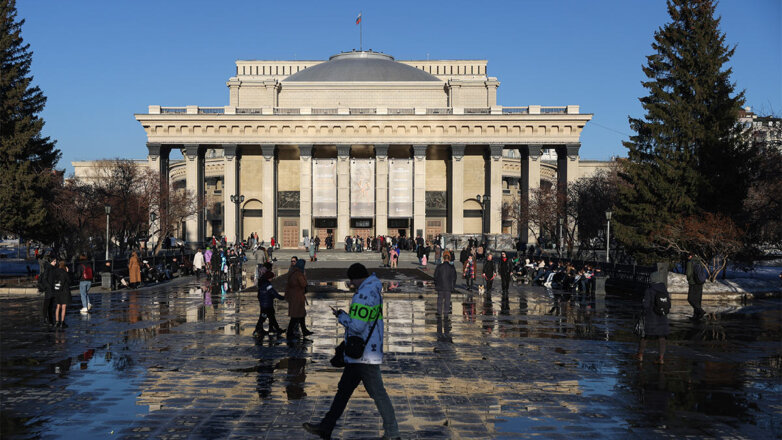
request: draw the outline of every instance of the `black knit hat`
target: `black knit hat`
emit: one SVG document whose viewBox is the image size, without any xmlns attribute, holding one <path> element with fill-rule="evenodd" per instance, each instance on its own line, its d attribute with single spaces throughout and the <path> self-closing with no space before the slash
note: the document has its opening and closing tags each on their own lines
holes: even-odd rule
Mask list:
<svg viewBox="0 0 782 440">
<path fill-rule="evenodd" d="M 352 280 L 367 278 L 369 274 L 366 268 L 363 264 L 359 263 L 354 263 L 348 268 L 347 273 L 347 277 Z"/>
</svg>

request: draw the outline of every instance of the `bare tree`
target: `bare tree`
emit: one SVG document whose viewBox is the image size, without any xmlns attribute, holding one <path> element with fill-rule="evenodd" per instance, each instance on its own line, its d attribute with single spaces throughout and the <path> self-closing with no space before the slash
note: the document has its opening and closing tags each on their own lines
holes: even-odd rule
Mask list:
<svg viewBox="0 0 782 440">
<path fill-rule="evenodd" d="M 140 192 L 143 203 L 147 208 L 146 213 L 155 212 L 161 213 L 161 207 L 165 206 L 165 215 L 159 215 L 159 220 L 155 225 L 156 229 L 150 233 L 157 237 L 155 253 L 159 252 L 163 246 L 164 240 L 176 230 L 178 225 L 195 215 L 203 208 L 198 202 L 197 198 L 192 192 L 185 189 L 172 190 L 166 195 L 161 190 L 161 183 L 158 173 L 150 169 L 145 169 L 140 180 Z"/>
<path fill-rule="evenodd" d="M 742 249 L 742 232 L 728 217 L 707 212 L 702 214 L 686 217 L 676 224 L 666 226 L 652 234 L 652 242 L 663 251 L 674 252 L 679 255 L 691 253 L 702 261 L 709 274 L 709 280 L 714 281 L 720 272 L 724 270 L 729 259 Z"/>
</svg>

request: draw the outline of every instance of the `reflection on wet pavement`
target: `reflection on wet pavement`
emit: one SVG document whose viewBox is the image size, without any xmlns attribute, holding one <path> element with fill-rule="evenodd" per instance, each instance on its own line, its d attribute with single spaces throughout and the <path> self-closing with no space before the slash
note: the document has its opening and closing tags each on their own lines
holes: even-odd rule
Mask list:
<svg viewBox="0 0 782 440">
<path fill-rule="evenodd" d="M 772 438 L 782 436 L 782 346 L 782 303 L 778 300 L 761 300 L 747 304 L 722 304 L 709 322 L 693 323 L 685 319 L 690 309 L 685 303 L 674 303 L 668 351 L 664 367 L 632 360 L 638 343 L 631 332 L 637 306 L 629 301 L 601 298 L 588 303 L 541 288 L 514 288 L 508 296 L 459 292 L 453 296 L 451 317 L 436 317 L 436 299 L 427 281 L 403 280 L 387 282 L 384 381 L 394 404 L 400 428 L 406 438 L 604 437 L 697 436 Z M 39 298 L 11 298 L 0 300 L 2 438 L 66 437 L 191 438 L 306 438 L 300 423 L 317 420 L 328 409 L 342 371 L 328 364 L 342 333 L 328 306 L 347 308 L 350 296 L 338 282 L 327 284 L 329 294 L 311 298 L 306 325 L 316 332 L 310 340 L 289 342 L 283 337 L 267 337 L 258 342 L 251 335 L 260 310 L 253 291 L 238 295 L 224 286 L 209 286 L 190 279 L 159 288 L 93 295 L 94 314 L 68 314 L 69 329 L 53 333 L 38 326 Z M 364 438 L 382 435 L 381 420 L 370 397 L 359 387 L 334 433 L 339 438 Z M 285 302 L 277 302 L 277 314 L 282 326 L 288 321 Z"/>
</svg>

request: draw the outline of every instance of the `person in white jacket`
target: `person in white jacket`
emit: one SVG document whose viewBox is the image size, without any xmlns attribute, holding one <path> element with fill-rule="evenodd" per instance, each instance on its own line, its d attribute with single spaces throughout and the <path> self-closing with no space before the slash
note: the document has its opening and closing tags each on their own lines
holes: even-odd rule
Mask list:
<svg viewBox="0 0 782 440">
<path fill-rule="evenodd" d="M 329 410 L 319 424 L 304 423 L 304 428 L 309 432 L 317 435 L 324 439 L 329 439 L 338 419 L 342 414 L 353 392 L 359 383 L 363 383 L 368 394 L 373 398 L 383 420 L 384 438 L 393 439 L 400 438 L 400 435 L 393 406 L 383 384 L 380 368 L 383 358 L 383 326 L 382 283 L 374 274 L 370 275 L 362 264 L 356 262 L 348 270 L 349 286 L 356 289 L 351 302 L 350 311 L 337 310 L 333 311 L 340 324 L 345 327 L 345 344 L 350 336 L 357 336 L 367 343 L 360 358 L 352 358 L 346 353 L 344 357 L 345 365 L 336 395 Z"/>
<path fill-rule="evenodd" d="M 197 279 L 200 279 L 200 274 L 203 269 L 205 265 L 205 261 L 204 256 L 201 249 L 199 248 L 194 256 L 193 261 L 193 269 L 196 273 Z"/>
</svg>

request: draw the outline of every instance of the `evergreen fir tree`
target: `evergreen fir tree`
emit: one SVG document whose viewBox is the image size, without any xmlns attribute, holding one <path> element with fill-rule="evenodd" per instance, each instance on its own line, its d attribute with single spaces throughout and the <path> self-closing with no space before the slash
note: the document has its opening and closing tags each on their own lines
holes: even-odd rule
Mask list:
<svg viewBox="0 0 782 440">
<path fill-rule="evenodd" d="M 44 108 L 46 98 L 38 87 L 32 85 L 33 78 L 30 74 L 32 53 L 21 37 L 21 30 L 24 20 L 17 21 L 17 13 L 14 0 L 0 0 L 0 171 L 0 229 L 26 238 L 47 239 L 49 234 L 47 207 L 53 196 L 51 185 L 57 176 L 53 169 L 61 154 L 55 147 L 55 142 L 40 133 L 45 123 L 38 115 Z"/>
<path fill-rule="evenodd" d="M 639 255 L 649 248 L 650 234 L 687 216 L 706 211 L 732 216 L 739 215 L 749 182 L 746 166 L 752 163 L 749 143 L 743 139 L 737 121 L 744 94 L 734 92 L 735 85 L 730 82 L 731 69 L 725 66 L 736 49 L 727 47 L 711 0 L 668 0 L 667 7 L 672 21 L 656 31 L 652 47 L 656 53 L 648 56 L 643 71 L 647 79 L 643 84 L 649 95 L 639 98 L 646 113 L 642 119 L 629 117 L 630 126 L 635 133 L 624 145 L 629 151 L 622 175 L 627 184 L 622 189 L 617 214 L 617 234 L 620 240 Z"/>
</svg>

